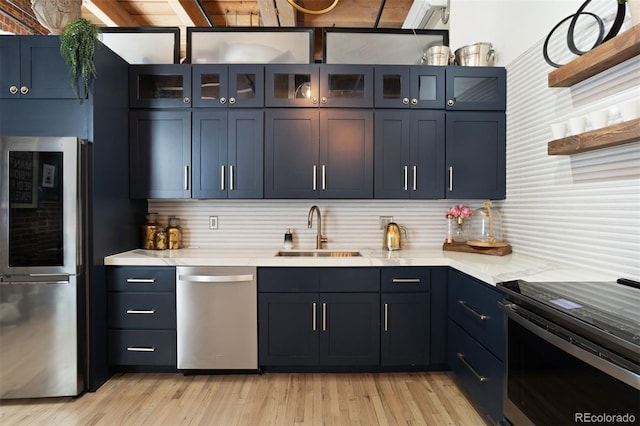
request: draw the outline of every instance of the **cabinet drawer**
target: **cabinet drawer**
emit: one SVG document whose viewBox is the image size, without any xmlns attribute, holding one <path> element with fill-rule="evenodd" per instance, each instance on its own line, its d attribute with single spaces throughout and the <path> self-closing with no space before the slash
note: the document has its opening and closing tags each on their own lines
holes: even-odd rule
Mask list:
<svg viewBox="0 0 640 426">
<path fill-rule="evenodd" d="M 109 330 L 109 360 L 111 364 L 120 365 L 156 365 L 171 366 L 175 367 L 177 365 L 176 346 L 176 331 L 125 330 Z"/>
<path fill-rule="evenodd" d="M 451 271 L 449 276 L 448 297 L 448 307 L 449 317 L 501 360 L 503 359 L 504 349 L 504 341 L 503 316 L 498 307 L 498 302 L 501 298 L 499 293 L 476 280 L 457 271 Z"/>
<path fill-rule="evenodd" d="M 108 290 L 118 292 L 122 291 L 133 292 L 175 292 L 175 268 L 171 267 L 110 267 L 107 269 L 108 285 Z"/>
<path fill-rule="evenodd" d="M 383 292 L 426 292 L 430 290 L 430 271 L 428 268 L 416 267 L 394 267 L 390 268 L 383 268 L 381 274 L 381 284 Z"/>
<path fill-rule="evenodd" d="M 110 328 L 160 329 L 176 329 L 176 316 L 175 295 L 172 293 L 123 293 L 109 292 L 109 311 L 108 322 Z"/>
<path fill-rule="evenodd" d="M 258 272 L 258 288 L 260 292 L 318 292 L 319 288 L 319 268 L 286 268 L 260 268 Z"/>
<path fill-rule="evenodd" d="M 380 292 L 380 270 L 377 268 L 325 268 L 321 270 L 319 287 L 321 292 Z"/>
<path fill-rule="evenodd" d="M 457 325 L 453 321 L 449 321 L 448 331 L 449 335 L 448 343 L 449 365 L 461 384 L 485 413 L 489 414 L 492 419 L 492 424 L 497 424 L 502 418 L 502 391 L 504 371 L 502 362 L 488 351 Z"/>
</svg>

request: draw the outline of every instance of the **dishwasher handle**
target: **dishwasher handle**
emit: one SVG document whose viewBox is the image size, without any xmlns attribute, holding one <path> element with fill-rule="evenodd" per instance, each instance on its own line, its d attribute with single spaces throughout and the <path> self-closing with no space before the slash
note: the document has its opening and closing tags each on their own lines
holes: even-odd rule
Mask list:
<svg viewBox="0 0 640 426">
<path fill-rule="evenodd" d="M 254 281 L 254 274 L 247 274 L 245 275 L 179 275 L 178 277 L 179 281 L 202 283 L 218 283 L 241 282 Z"/>
</svg>

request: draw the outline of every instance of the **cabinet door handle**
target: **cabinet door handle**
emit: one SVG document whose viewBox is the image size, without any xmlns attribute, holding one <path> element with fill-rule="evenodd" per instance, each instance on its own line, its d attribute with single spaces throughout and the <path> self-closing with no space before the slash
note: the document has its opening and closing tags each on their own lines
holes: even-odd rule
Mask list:
<svg viewBox="0 0 640 426">
<path fill-rule="evenodd" d="M 453 189 L 453 168 L 451 165 L 449 168 L 449 191 L 451 192 Z"/>
<path fill-rule="evenodd" d="M 326 303 L 323 303 L 322 306 L 322 331 L 326 331 L 326 315 Z"/>
<path fill-rule="evenodd" d="M 313 191 L 316 191 L 317 187 L 317 166 L 315 165 L 313 165 L 312 171 L 313 175 L 312 179 L 313 185 Z"/>
<path fill-rule="evenodd" d="M 316 321 L 317 313 L 317 304 L 314 302 L 312 305 L 312 331 L 314 331 L 314 333 L 317 329 L 317 319 Z"/>
<path fill-rule="evenodd" d="M 153 347 L 127 347 L 127 351 L 138 352 L 155 352 L 157 348 Z"/>
<path fill-rule="evenodd" d="M 235 188 L 234 187 L 234 167 L 235 166 L 231 165 L 229 167 L 229 188 L 232 192 Z"/>
<path fill-rule="evenodd" d="M 133 278 L 129 278 L 125 281 L 128 283 L 148 283 L 150 284 L 155 283 L 155 279 Z"/>
<path fill-rule="evenodd" d="M 9 90 L 10 94 L 17 94 L 18 92 L 18 87 L 14 85 L 15 86 L 10 86 Z"/>
<path fill-rule="evenodd" d="M 409 102 L 409 98 L 406 98 L 406 97 L 402 99 L 402 102 L 404 105 L 408 105 L 410 101 Z"/>
<path fill-rule="evenodd" d="M 392 283 L 420 283 L 421 281 L 421 279 L 417 278 L 393 278 L 392 281 Z"/>
<path fill-rule="evenodd" d="M 128 314 L 155 314 L 155 309 L 149 310 L 139 310 L 129 309 L 125 312 Z"/>
<path fill-rule="evenodd" d="M 404 180 L 404 184 L 403 188 L 406 192 L 408 188 L 408 167 L 406 166 L 403 167 Z"/>
<path fill-rule="evenodd" d="M 233 105 L 234 104 L 236 103 L 236 99 L 235 97 L 231 97 L 230 99 L 229 97 L 229 104 Z"/>
<path fill-rule="evenodd" d="M 416 191 L 417 189 L 417 166 L 414 165 L 413 168 L 413 191 Z"/>
<path fill-rule="evenodd" d="M 26 86 L 21 86 L 20 91 L 21 94 L 25 95 L 29 93 L 29 88 Z"/>
<path fill-rule="evenodd" d="M 388 305 L 386 302 L 384 305 L 384 332 L 388 332 Z"/>
<path fill-rule="evenodd" d="M 411 100 L 411 104 L 415 106 L 416 105 L 418 104 L 418 100 L 416 98 L 412 98 Z"/>
<path fill-rule="evenodd" d="M 488 319 L 489 318 L 487 315 L 479 313 L 474 309 L 469 306 L 468 306 L 466 302 L 462 300 L 458 300 L 459 305 L 460 305 L 480 320 L 483 321 Z"/>
<path fill-rule="evenodd" d="M 223 165 L 221 165 L 221 172 L 220 176 L 221 184 L 220 188 L 223 192 L 225 189 L 225 166 Z"/>
<path fill-rule="evenodd" d="M 325 165 L 322 165 L 321 169 L 322 177 L 322 190 L 326 190 L 326 169 Z"/>
<path fill-rule="evenodd" d="M 184 167 L 184 189 L 185 191 L 189 190 L 189 167 L 190 166 L 186 165 Z"/>
<path fill-rule="evenodd" d="M 466 360 L 465 356 L 461 353 L 457 353 L 458 358 L 476 378 L 479 382 L 484 382 L 488 379 L 487 378 L 479 374 L 471 364 Z"/>
</svg>

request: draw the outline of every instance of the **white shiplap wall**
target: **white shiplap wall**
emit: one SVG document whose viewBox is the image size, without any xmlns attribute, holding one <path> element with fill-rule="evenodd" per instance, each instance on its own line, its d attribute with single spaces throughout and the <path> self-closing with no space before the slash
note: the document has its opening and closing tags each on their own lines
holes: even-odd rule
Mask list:
<svg viewBox="0 0 640 426">
<path fill-rule="evenodd" d="M 506 236 L 516 252 L 640 279 L 640 142 L 571 156 L 547 156 L 547 144 L 552 138 L 549 124 L 603 108 L 614 108 L 622 101 L 640 98 L 640 58 L 633 59 L 571 88 L 547 88 L 547 74 L 552 70 L 542 58 L 542 40 L 508 66 L 507 137 L 507 201 L 494 203 L 501 209 Z M 378 226 L 378 216 L 387 214 L 409 229 L 408 247 L 440 247 L 445 237 L 445 212 L 452 204 L 463 203 L 478 209 L 483 200 L 398 201 L 380 200 L 327 201 L 323 200 L 286 200 L 224 201 L 200 200 L 181 201 L 149 200 L 149 211 L 159 211 L 163 222 L 172 213 L 183 220 L 185 244 L 204 247 L 281 247 L 284 230 L 293 227 L 295 246 L 305 248 L 314 248 L 315 229 L 307 229 L 307 213 L 312 205 L 317 204 L 322 210 L 324 231 L 330 248 L 380 247 L 382 232 Z M 596 0 L 593 8 L 610 23 L 610 1 Z M 219 216 L 219 230 L 208 230 L 209 215 Z M 626 21 L 623 30 L 630 26 Z"/>
</svg>

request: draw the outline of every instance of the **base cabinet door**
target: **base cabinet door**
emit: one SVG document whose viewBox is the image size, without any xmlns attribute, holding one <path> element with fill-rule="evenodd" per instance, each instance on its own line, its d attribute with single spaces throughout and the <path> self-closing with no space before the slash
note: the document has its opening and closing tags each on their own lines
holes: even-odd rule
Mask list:
<svg viewBox="0 0 640 426">
<path fill-rule="evenodd" d="M 321 306 L 320 365 L 346 366 L 351 365 L 379 365 L 379 334 L 378 330 L 379 318 L 379 293 L 320 293 Z"/>
<path fill-rule="evenodd" d="M 430 293 L 382 293 L 381 298 L 382 314 L 381 339 L 381 364 L 387 366 L 427 366 L 430 362 Z"/>
<path fill-rule="evenodd" d="M 319 301 L 317 293 L 260 293 L 258 298 L 259 314 L 259 364 L 274 366 L 312 366 L 319 364 L 319 347 L 317 314 Z"/>
</svg>

